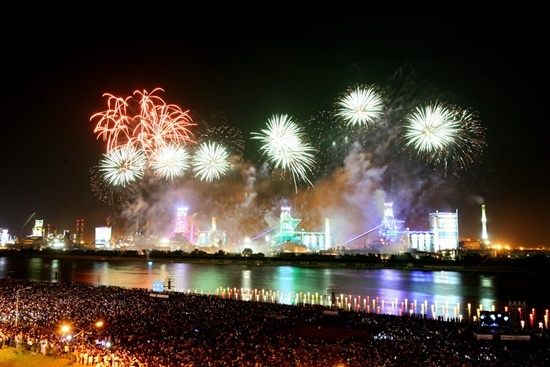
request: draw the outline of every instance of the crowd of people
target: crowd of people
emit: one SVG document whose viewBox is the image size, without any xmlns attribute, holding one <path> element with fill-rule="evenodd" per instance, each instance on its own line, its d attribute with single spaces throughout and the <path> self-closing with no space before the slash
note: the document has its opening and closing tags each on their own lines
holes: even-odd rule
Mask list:
<svg viewBox="0 0 550 367">
<path fill-rule="evenodd" d="M 550 342 L 548 329 L 523 330 L 531 335 L 530 341 L 479 340 L 475 335 L 480 332 L 479 326 L 470 320 L 429 319 L 422 315 L 399 316 L 333 309 L 318 305 L 290 305 L 271 302 L 240 301 L 212 295 L 172 292 L 155 293 L 148 289 L 131 289 L 108 286 L 93 286 L 68 282 L 34 282 L 7 278 L 0 280 L 0 347 L 19 348 L 57 358 L 67 358 L 80 365 L 96 367 L 208 367 L 224 366 L 253 367 L 284 366 L 307 367 L 432 366 L 530 366 L 535 367 L 550 366 Z M 61 325 L 72 325 L 72 333 L 62 329 Z M 97 320 L 104 322 L 101 328 L 96 327 Z"/>
</svg>

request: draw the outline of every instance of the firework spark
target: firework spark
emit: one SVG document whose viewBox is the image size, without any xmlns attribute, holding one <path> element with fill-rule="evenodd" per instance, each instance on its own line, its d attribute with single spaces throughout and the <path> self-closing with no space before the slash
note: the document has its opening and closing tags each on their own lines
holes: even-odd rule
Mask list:
<svg viewBox="0 0 550 367">
<path fill-rule="evenodd" d="M 290 171 L 296 185 L 297 178 L 312 185 L 307 173 L 311 173 L 316 162 L 313 146 L 307 143 L 304 135 L 303 128 L 295 122 L 286 114 L 272 116 L 268 121 L 267 128 L 258 133 L 252 132 L 252 138 L 260 140 L 263 144 L 260 148 L 262 154 L 266 155 L 269 162 L 276 168 Z"/>
<path fill-rule="evenodd" d="M 214 142 L 219 144 L 226 148 L 227 151 L 230 155 L 242 158 L 244 150 L 245 141 L 242 132 L 238 129 L 234 127 L 226 125 L 208 128 L 203 134 L 201 134 L 198 140 L 200 143 L 207 142 Z"/>
<path fill-rule="evenodd" d="M 154 152 L 149 164 L 157 176 L 165 179 L 172 180 L 183 175 L 187 171 L 190 166 L 190 156 L 184 147 L 174 145 L 173 143 L 167 146 L 159 149 Z"/>
<path fill-rule="evenodd" d="M 341 167 L 344 163 L 345 156 L 349 153 L 350 147 L 357 137 L 358 132 L 353 129 L 349 129 L 349 126 L 338 122 L 333 111 L 320 111 L 319 113 L 311 117 L 305 124 L 308 135 L 314 143 L 317 154 L 316 158 L 318 162 L 319 172 L 317 172 L 318 176 L 332 175 L 338 167 Z"/>
<path fill-rule="evenodd" d="M 480 156 L 487 145 L 485 137 L 486 130 L 482 127 L 478 118 L 478 114 L 470 109 L 463 109 L 459 107 L 456 107 L 456 113 L 462 125 L 462 129 L 457 141 L 454 157 L 451 168 L 453 172 L 466 169 Z"/>
<path fill-rule="evenodd" d="M 384 108 L 384 100 L 378 88 L 374 86 L 356 86 L 351 88 L 336 102 L 337 108 L 336 116 L 343 119 L 347 125 L 368 126 L 376 122 L 382 116 Z"/>
<path fill-rule="evenodd" d="M 192 160 L 195 177 L 199 177 L 203 181 L 211 182 L 215 179 L 218 179 L 229 170 L 230 164 L 228 160 L 229 156 L 225 147 L 217 143 L 211 142 L 207 142 L 201 144 L 193 156 Z"/>
<path fill-rule="evenodd" d="M 106 182 L 111 184 L 125 187 L 129 184 L 143 177 L 143 173 L 147 161 L 144 152 L 131 146 L 122 146 L 114 149 L 103 155 L 103 158 L 100 162 L 100 170 Z"/>
<path fill-rule="evenodd" d="M 95 165 L 90 170 L 90 184 L 92 191 L 100 200 L 109 205 L 114 207 L 127 202 L 134 193 L 134 186 L 132 185 L 122 186 L 109 184 L 105 179 L 103 172 L 101 170 L 101 166 Z"/>
</svg>

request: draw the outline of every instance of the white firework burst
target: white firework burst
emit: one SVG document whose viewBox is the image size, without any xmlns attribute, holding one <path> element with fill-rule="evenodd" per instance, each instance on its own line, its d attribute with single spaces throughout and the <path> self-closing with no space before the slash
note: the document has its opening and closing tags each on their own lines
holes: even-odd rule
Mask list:
<svg viewBox="0 0 550 367">
<path fill-rule="evenodd" d="M 195 173 L 195 177 L 199 177 L 203 181 L 211 182 L 215 179 L 218 179 L 230 169 L 229 154 L 225 148 L 225 147 L 217 143 L 210 142 L 206 142 L 201 144 L 195 153 L 192 159 L 193 169 Z"/>
<path fill-rule="evenodd" d="M 342 118 L 347 125 L 368 126 L 376 122 L 382 116 L 384 109 L 384 100 L 377 87 L 371 86 L 357 86 L 350 89 L 336 102 L 337 108 L 336 116 Z"/>
<path fill-rule="evenodd" d="M 122 146 L 114 149 L 103 155 L 103 159 L 100 161 L 99 170 L 104 178 L 109 184 L 121 186 L 125 186 L 137 180 L 142 178 L 147 161 L 145 152 L 132 146 Z"/>
<path fill-rule="evenodd" d="M 171 144 L 154 152 L 150 164 L 150 166 L 157 176 L 170 180 L 171 180 L 181 176 L 190 168 L 190 155 L 184 147 Z"/>
</svg>

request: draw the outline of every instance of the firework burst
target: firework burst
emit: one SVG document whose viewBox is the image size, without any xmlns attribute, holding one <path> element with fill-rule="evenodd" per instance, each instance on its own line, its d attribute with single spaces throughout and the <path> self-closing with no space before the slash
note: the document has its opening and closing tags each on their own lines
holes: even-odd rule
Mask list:
<svg viewBox="0 0 550 367">
<path fill-rule="evenodd" d="M 348 89 L 344 95 L 336 102 L 337 109 L 336 116 L 342 119 L 347 125 L 367 126 L 367 127 L 373 124 L 382 117 L 384 109 L 384 100 L 381 93 L 377 87 L 373 86 L 355 86 L 355 87 Z"/>
<path fill-rule="evenodd" d="M 190 128 L 195 125 L 188 112 L 173 104 L 168 104 L 156 94 L 164 90 L 156 87 L 150 94 L 146 91 L 134 91 L 133 95 L 125 98 L 117 97 L 106 93 L 108 110 L 92 115 L 91 120 L 97 120 L 94 131 L 97 135 L 97 139 L 102 139 L 106 144 L 106 152 L 98 166 L 93 171 L 92 188 L 102 200 L 112 202 L 122 194 L 115 192 L 110 193 L 102 186 L 127 187 L 152 173 L 158 178 L 172 180 L 183 175 L 190 167 L 189 156 L 185 147 L 190 143 L 195 143 Z M 121 190 L 125 193 L 129 190 Z M 104 180 L 103 184 L 98 181 Z"/>
<path fill-rule="evenodd" d="M 466 168 L 483 149 L 485 145 L 484 132 L 479 125 L 476 118 L 476 114 L 458 107 L 438 102 L 415 108 L 407 117 L 402 138 L 404 150 L 411 150 L 420 158 L 436 166 L 442 166 L 445 173 L 451 170 L 455 173 L 459 170 Z"/>
<path fill-rule="evenodd" d="M 268 121 L 267 128 L 258 133 L 252 132 L 252 138 L 260 140 L 262 144 L 260 151 L 267 156 L 268 161 L 276 168 L 290 171 L 296 186 L 297 179 L 306 182 L 313 186 L 307 174 L 312 172 L 316 162 L 314 152 L 314 148 L 306 141 L 303 128 L 296 123 L 286 114 L 272 116 Z"/>
<path fill-rule="evenodd" d="M 193 156 L 192 162 L 193 164 L 193 170 L 195 173 L 195 177 L 199 177 L 203 181 L 211 182 L 216 179 L 218 179 L 228 171 L 230 167 L 230 164 L 228 160 L 229 156 L 225 147 L 217 143 L 211 142 L 207 142 L 201 144 Z"/>
<path fill-rule="evenodd" d="M 124 187 L 137 180 L 143 177 L 143 173 L 147 162 L 144 152 L 131 146 L 123 146 L 114 149 L 109 152 L 104 154 L 103 158 L 100 162 L 100 167 L 99 169 L 102 174 L 105 181 L 113 185 L 122 186 Z"/>
<path fill-rule="evenodd" d="M 184 147 L 171 144 L 167 146 L 156 150 L 153 155 L 149 164 L 151 168 L 157 176 L 168 180 L 172 180 L 183 175 L 190 167 L 190 156 Z"/>
<path fill-rule="evenodd" d="M 156 150 L 164 148 L 170 144 L 183 145 L 193 142 L 190 127 L 195 125 L 189 115 L 188 111 L 184 111 L 176 105 L 168 104 L 154 93 L 164 90 L 157 88 L 150 93 L 146 91 L 135 91 L 133 96 L 124 98 L 116 97 L 110 94 L 104 94 L 108 99 L 108 110 L 92 115 L 91 120 L 99 119 L 94 130 L 98 138 L 106 142 L 106 151 L 108 152 L 121 146 L 131 146 L 144 151 L 149 159 Z"/>
<path fill-rule="evenodd" d="M 138 91 L 126 99 L 108 95 L 108 110 L 94 115 L 98 121 L 94 133 L 107 144 L 107 152 L 100 164 L 93 168 L 93 188 L 102 200 L 124 202 L 123 215 L 129 218 L 137 212 L 156 211 L 163 217 L 165 209 L 183 196 L 198 208 L 197 219 L 209 221 L 211 212 L 228 220 L 223 227 L 230 227 L 234 238 L 253 234 L 278 223 L 280 203 L 288 199 L 295 208 L 308 208 L 304 221 L 306 227 L 318 226 L 323 218 L 345 212 L 344 216 L 357 218 L 355 226 L 364 228 L 379 220 L 379 204 L 390 197 L 399 204 L 395 213 L 410 222 L 419 213 L 413 209 L 438 195 L 434 189 L 451 187 L 449 181 L 434 173 L 433 165 L 449 170 L 463 169 L 481 153 L 485 144 L 484 133 L 474 113 L 449 104 L 439 103 L 424 105 L 425 101 L 442 101 L 448 98 L 432 90 L 429 84 L 420 84 L 404 70 L 397 73 L 391 84 L 383 89 L 362 85 L 352 86 L 330 105 L 330 111 L 319 111 L 302 126 L 287 115 L 272 115 L 262 129 L 252 133 L 263 161 L 256 167 L 244 158 L 244 140 L 241 132 L 224 120 L 210 128 L 208 122 L 193 114 L 200 123 L 197 138 L 193 138 L 190 130 L 193 123 L 187 112 L 166 103 L 156 96 L 157 89 L 150 93 Z M 289 181 L 296 189 L 296 196 L 289 192 Z M 299 191 L 298 182 L 307 183 Z"/>
<path fill-rule="evenodd" d="M 90 170 L 90 185 L 93 193 L 103 202 L 113 207 L 128 202 L 129 198 L 135 193 L 134 185 L 130 185 L 122 186 L 109 184 L 105 179 L 104 174 L 101 170 L 101 166 L 95 165 Z"/>
</svg>

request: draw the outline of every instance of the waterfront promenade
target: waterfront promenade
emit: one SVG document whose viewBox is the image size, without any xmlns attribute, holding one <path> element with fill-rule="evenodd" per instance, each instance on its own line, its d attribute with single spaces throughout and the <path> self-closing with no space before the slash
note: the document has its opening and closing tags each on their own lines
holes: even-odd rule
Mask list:
<svg viewBox="0 0 550 367">
<path fill-rule="evenodd" d="M 39 283 L 4 278 L 0 283 L 0 336 L 2 344 L 72 360 L 79 364 L 99 367 L 116 366 L 178 367 L 205 366 L 318 366 L 322 367 L 397 366 L 544 366 L 550 364 L 550 347 L 548 329 L 529 328 L 513 331 L 530 337 L 529 341 L 482 340 L 475 337 L 481 333 L 490 332 L 467 320 L 428 319 L 421 315 L 393 316 L 373 313 L 353 312 L 305 304 L 293 306 L 267 302 L 240 301 L 214 296 L 170 292 L 151 297 L 151 290 L 85 285 L 74 283 Z M 70 341 L 60 328 L 62 324 L 70 324 L 81 335 Z M 99 319 L 104 325 L 100 330 L 93 327 Z M 20 293 L 17 300 L 16 291 L 28 287 Z"/>
</svg>

